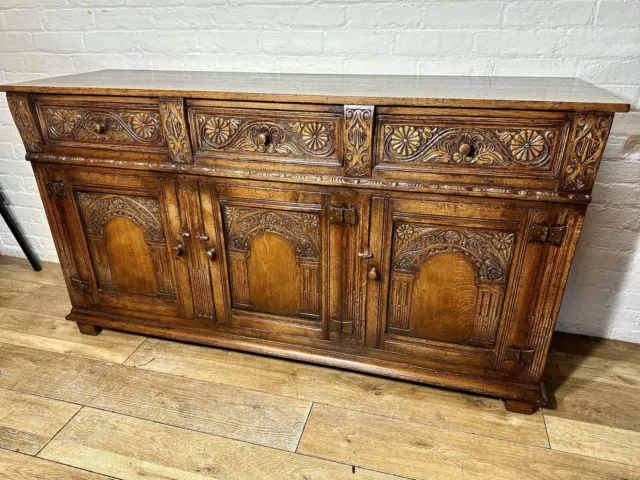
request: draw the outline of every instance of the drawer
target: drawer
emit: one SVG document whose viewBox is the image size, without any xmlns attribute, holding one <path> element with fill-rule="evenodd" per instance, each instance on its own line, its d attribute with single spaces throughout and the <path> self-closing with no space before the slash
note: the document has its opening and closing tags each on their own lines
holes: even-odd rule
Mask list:
<svg viewBox="0 0 640 480">
<path fill-rule="evenodd" d="M 89 97 L 70 97 L 50 95 L 42 95 L 35 98 L 35 106 L 43 133 L 45 144 L 49 146 L 61 146 L 162 153 L 167 151 L 164 133 L 161 125 L 158 101 L 153 99 Z"/>
<path fill-rule="evenodd" d="M 272 104 L 267 108 L 239 108 L 221 105 L 216 102 L 190 101 L 187 106 L 196 163 L 208 163 L 207 158 L 256 161 L 265 161 L 271 163 L 283 163 L 328 166 L 341 166 L 341 142 L 342 110 L 334 107 Z"/>
<path fill-rule="evenodd" d="M 396 171 L 416 177 L 429 177 L 435 179 L 437 174 L 468 175 L 474 177 L 476 182 L 483 182 L 481 177 L 486 175 L 484 182 L 497 183 L 496 178 L 505 177 L 550 180 L 558 180 L 571 120 L 565 113 L 490 111 L 459 111 L 451 109 L 425 109 L 423 115 L 420 109 L 382 109 L 376 120 L 376 154 L 374 173 L 384 172 L 391 175 Z"/>
</svg>

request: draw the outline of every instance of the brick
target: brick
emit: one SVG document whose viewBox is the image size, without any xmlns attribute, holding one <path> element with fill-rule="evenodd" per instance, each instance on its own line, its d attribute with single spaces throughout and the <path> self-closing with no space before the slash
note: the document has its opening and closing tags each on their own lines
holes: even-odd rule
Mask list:
<svg viewBox="0 0 640 480">
<path fill-rule="evenodd" d="M 46 10 L 41 13 L 42 22 L 45 29 L 57 31 L 62 30 L 83 30 L 89 28 L 94 25 L 93 11 L 83 8 L 78 9 L 66 9 Z"/>
<path fill-rule="evenodd" d="M 0 34 L 0 43 L 3 52 L 20 52 L 33 50 L 33 45 L 31 36 L 29 33 L 17 32 L 4 32 Z"/>
<path fill-rule="evenodd" d="M 153 14 L 155 21 L 155 28 L 166 29 L 170 29 L 187 30 L 193 28 L 195 29 L 210 28 L 214 26 L 211 10 L 205 8 L 180 7 L 176 8 L 153 8 Z"/>
<path fill-rule="evenodd" d="M 6 10 L 2 12 L 3 24 L 3 30 L 7 31 L 16 30 L 28 31 L 43 30 L 42 21 L 38 10 L 16 9 L 18 10 Z"/>
<path fill-rule="evenodd" d="M 610 60 L 604 61 L 594 59 L 585 55 L 585 60 L 580 63 L 578 69 L 578 76 L 587 81 L 596 84 L 605 83 L 612 84 L 633 85 L 637 83 L 638 73 L 640 70 L 640 62 L 635 56 L 628 60 Z"/>
<path fill-rule="evenodd" d="M 378 54 L 391 53 L 395 47 L 395 34 L 388 32 L 381 32 L 366 30 L 361 31 L 335 31 L 326 33 L 325 42 L 325 51 L 332 54 L 339 53 L 355 53 Z"/>
<path fill-rule="evenodd" d="M 529 28 L 533 25 L 552 26 L 561 26 L 566 25 L 570 26 L 583 25 L 587 25 L 591 23 L 591 19 L 595 8 L 596 2 L 577 1 L 547 2 L 542 1 L 522 2 L 517 1 L 515 2 L 508 2 L 505 7 L 503 24 L 506 26 L 521 26 Z"/>
<path fill-rule="evenodd" d="M 530 31 L 526 32 L 518 31 L 493 31 L 477 33 L 475 39 L 475 51 L 481 54 L 498 56 L 513 55 L 534 55 L 549 54 L 553 53 L 561 35 L 554 31 Z"/>
<path fill-rule="evenodd" d="M 27 53 L 24 57 L 26 69 L 31 72 L 39 72 L 50 75 L 57 75 L 68 74 L 72 70 L 73 66 L 70 56 L 61 54 L 57 55 L 49 54 L 31 53 Z"/>
<path fill-rule="evenodd" d="M 206 32 L 199 32 L 196 37 L 199 50 L 206 52 L 234 52 L 255 53 L 258 49 L 258 34 L 255 32 L 250 32 L 240 31 L 236 32 L 226 31 L 210 31 Z"/>
<path fill-rule="evenodd" d="M 144 50 L 151 52 L 166 53 L 170 53 L 194 51 L 196 49 L 197 43 L 195 37 L 188 34 L 184 35 L 180 35 L 175 32 L 153 32 L 141 36 L 140 41 L 140 47 Z"/>
<path fill-rule="evenodd" d="M 402 55 L 419 56 L 426 55 L 440 55 L 443 50 L 453 55 L 470 53 L 473 39 L 471 35 L 466 32 L 444 31 L 408 31 L 399 33 L 399 53 Z"/>
<path fill-rule="evenodd" d="M 298 28 L 329 27 L 336 27 L 345 25 L 346 21 L 346 9 L 343 7 L 323 7 L 313 6 L 311 7 L 297 6 L 292 8 L 286 7 L 275 9 L 276 16 L 279 24 L 284 28 L 290 28 L 294 29 Z"/>
<path fill-rule="evenodd" d="M 323 56 L 322 61 L 318 61 L 317 57 L 299 56 L 280 56 L 278 59 L 278 71 L 284 73 L 288 72 L 293 73 L 343 73 L 345 66 L 345 59 L 339 56 L 331 57 Z"/>
<path fill-rule="evenodd" d="M 98 9 L 94 11 L 95 26 L 97 30 L 126 30 L 137 31 L 154 28 L 153 8 L 139 8 L 135 9 L 127 8 L 114 8 L 112 9 Z"/>
<path fill-rule="evenodd" d="M 423 15 L 424 26 L 448 27 L 481 26 L 482 27 L 499 26 L 503 7 L 503 2 L 447 2 L 429 3 L 425 3 Z"/>
<path fill-rule="evenodd" d="M 140 51 L 139 39 L 137 34 L 130 32 L 91 32 L 84 34 L 84 44 L 87 52 L 103 52 L 107 51 L 114 52 L 133 52 Z"/>
<path fill-rule="evenodd" d="M 61 53 L 72 53 L 84 51 L 85 47 L 81 33 L 33 33 L 33 41 L 35 49 L 42 52 Z"/>
<path fill-rule="evenodd" d="M 347 13 L 347 22 L 349 26 L 358 27 L 416 27 L 420 25 L 422 18 L 422 9 L 416 5 L 378 5 L 364 3 L 366 4 L 349 7 Z"/>
<path fill-rule="evenodd" d="M 596 17 L 596 25 L 615 26 L 625 26 L 638 27 L 640 24 L 640 3 L 636 1 L 601 1 L 598 10 Z"/>
<path fill-rule="evenodd" d="M 350 58 L 345 61 L 345 73 L 352 74 L 389 74 L 389 72 L 399 75 L 413 75 L 417 73 L 418 65 L 417 60 L 409 58 L 400 58 L 388 55 L 377 55 L 364 58 Z"/>
<path fill-rule="evenodd" d="M 563 55 L 575 55 L 579 56 L 584 55 L 584 51 L 585 45 L 593 45 L 590 49 L 590 53 L 592 57 L 631 57 L 640 55 L 640 33 L 637 31 L 597 31 L 589 29 L 580 31 L 573 31 L 562 39 L 559 45 L 558 51 Z"/>
<path fill-rule="evenodd" d="M 234 30 L 245 29 L 249 30 L 258 28 L 271 30 L 277 23 L 277 18 L 275 9 L 270 7 L 260 6 L 247 6 L 245 7 L 221 7 L 212 9 L 212 14 L 215 24 L 218 29 L 230 29 Z"/>
<path fill-rule="evenodd" d="M 261 33 L 258 38 L 261 51 L 268 54 L 316 54 L 322 52 L 322 32 L 284 31 L 286 32 L 269 32 Z"/>
</svg>

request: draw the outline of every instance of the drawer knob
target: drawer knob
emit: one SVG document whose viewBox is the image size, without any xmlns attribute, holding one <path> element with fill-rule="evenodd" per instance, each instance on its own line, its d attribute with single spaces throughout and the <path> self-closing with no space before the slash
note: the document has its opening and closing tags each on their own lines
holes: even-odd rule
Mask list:
<svg viewBox="0 0 640 480">
<path fill-rule="evenodd" d="M 206 251 L 206 256 L 209 258 L 207 259 L 213 260 L 216 258 L 217 252 L 215 248 L 211 248 Z"/>
<path fill-rule="evenodd" d="M 94 122 L 92 126 L 93 130 L 96 134 L 101 134 L 105 132 L 106 126 L 104 122 Z"/>
<path fill-rule="evenodd" d="M 256 140 L 258 147 L 264 147 L 269 144 L 270 139 L 268 134 L 266 133 L 261 133 L 257 135 Z"/>
<path fill-rule="evenodd" d="M 465 157 L 469 155 L 471 151 L 471 146 L 467 143 L 462 143 L 459 147 L 459 152 L 461 156 Z"/>
<path fill-rule="evenodd" d="M 185 250 L 183 243 L 178 245 L 173 248 L 173 249 L 176 256 L 181 256 L 184 254 Z"/>
<path fill-rule="evenodd" d="M 377 280 L 379 279 L 379 275 L 378 270 L 375 266 L 371 266 L 373 267 L 370 267 L 367 273 L 367 278 L 371 280 Z"/>
</svg>

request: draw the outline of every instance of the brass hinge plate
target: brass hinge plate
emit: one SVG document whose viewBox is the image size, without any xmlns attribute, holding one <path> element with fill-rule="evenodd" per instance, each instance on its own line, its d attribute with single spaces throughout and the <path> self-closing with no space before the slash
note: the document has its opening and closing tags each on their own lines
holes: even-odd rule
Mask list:
<svg viewBox="0 0 640 480">
<path fill-rule="evenodd" d="M 539 243 L 548 243 L 556 246 L 561 244 L 565 230 L 565 225 L 551 225 L 549 226 L 541 224 L 533 224 L 529 232 L 529 241 Z"/>
<path fill-rule="evenodd" d="M 508 346 L 505 351 L 505 360 L 513 360 L 517 363 L 524 365 L 531 363 L 533 360 L 535 349 L 524 349 L 514 346 Z"/>
<path fill-rule="evenodd" d="M 48 197 L 59 197 L 66 198 L 67 196 L 65 187 L 65 183 L 62 181 L 45 181 L 45 187 Z"/>
<path fill-rule="evenodd" d="M 87 280 L 83 280 L 73 277 L 70 280 L 72 285 L 76 290 L 83 291 L 91 291 L 91 282 Z"/>
<path fill-rule="evenodd" d="M 356 224 L 356 213 L 355 208 L 330 206 L 329 211 L 329 219 L 330 223 Z"/>
</svg>

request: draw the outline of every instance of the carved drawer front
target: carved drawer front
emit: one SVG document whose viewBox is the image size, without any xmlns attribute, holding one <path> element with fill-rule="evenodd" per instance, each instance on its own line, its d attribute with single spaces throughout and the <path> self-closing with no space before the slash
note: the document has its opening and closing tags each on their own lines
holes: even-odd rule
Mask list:
<svg viewBox="0 0 640 480">
<path fill-rule="evenodd" d="M 442 202 L 423 202 L 393 201 L 386 233 L 389 263 L 388 268 L 387 302 L 383 344 L 385 349 L 405 353 L 454 359 L 459 363 L 473 363 L 492 368 L 497 355 L 502 327 L 509 317 L 508 306 L 518 250 L 523 242 L 523 230 L 528 210 L 497 207 L 475 206 Z"/>
<path fill-rule="evenodd" d="M 333 107 L 318 107 L 312 111 L 274 110 L 213 106 L 206 102 L 189 102 L 188 112 L 192 138 L 196 157 L 196 163 L 208 163 L 207 158 L 239 160 L 265 160 L 269 162 L 296 163 L 335 166 L 341 165 L 341 135 L 342 115 L 335 112 Z"/>
<path fill-rule="evenodd" d="M 487 175 L 490 179 L 480 180 L 476 177 L 473 181 L 494 183 L 499 177 L 510 177 L 549 180 L 556 180 L 559 175 L 570 119 L 563 114 L 538 113 L 528 113 L 526 117 L 511 113 L 476 113 L 471 116 L 461 116 L 453 110 L 448 110 L 446 114 L 439 114 L 430 109 L 428 115 L 419 115 L 415 109 L 395 109 L 412 113 L 410 114 L 381 114 L 377 119 L 377 157 L 374 171 L 392 174 L 395 170 L 415 175 L 426 174 L 450 174 Z"/>
<path fill-rule="evenodd" d="M 46 145 L 64 146 L 165 153 L 167 152 L 165 136 L 161 123 L 161 117 L 157 100 L 143 99 L 115 99 L 89 97 L 82 99 L 66 97 L 42 96 L 36 98 L 35 104 Z"/>
</svg>

